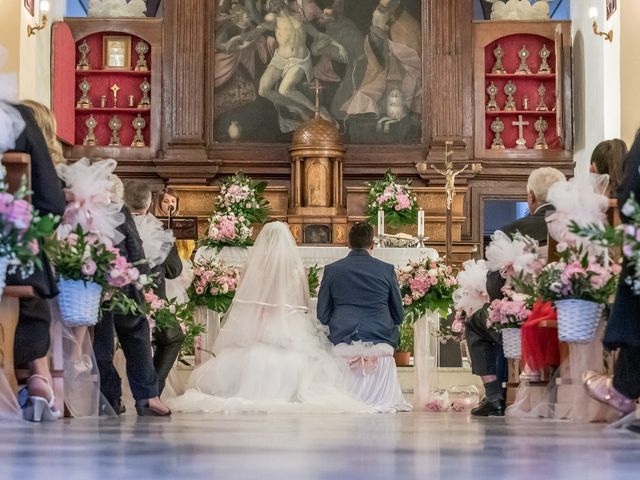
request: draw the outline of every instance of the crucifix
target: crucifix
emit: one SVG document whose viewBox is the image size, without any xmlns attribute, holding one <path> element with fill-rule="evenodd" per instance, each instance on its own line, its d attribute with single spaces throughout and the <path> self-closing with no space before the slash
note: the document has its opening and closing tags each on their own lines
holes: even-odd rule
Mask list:
<svg viewBox="0 0 640 480">
<path fill-rule="evenodd" d="M 445 253 L 447 263 L 452 264 L 452 213 L 453 201 L 456 195 L 455 186 L 455 178 L 469 167 L 467 165 L 455 172 L 453 162 L 449 157 L 452 157 L 454 152 L 449 148 L 453 145 L 453 141 L 445 141 L 445 164 L 446 170 L 443 171 L 434 166 L 431 167 L 439 174 L 445 178 L 445 189 L 447 197 L 446 202 L 446 242 Z"/>
<path fill-rule="evenodd" d="M 527 150 L 526 140 L 524 137 L 524 126 L 527 126 L 531 123 L 523 121 L 523 116 L 519 114 L 518 118 L 518 122 L 514 121 L 512 123 L 513 126 L 518 126 L 519 130 L 519 137 L 516 141 L 516 149 L 523 150 Z"/>
<path fill-rule="evenodd" d="M 120 88 L 117 84 L 115 84 L 109 88 L 113 92 L 114 108 L 117 108 L 117 95 Z"/>
<path fill-rule="evenodd" d="M 317 120 L 320 116 L 320 91 L 325 88 L 320 83 L 319 79 L 315 78 L 314 82 L 307 84 L 310 86 L 311 90 L 315 91 L 315 117 Z"/>
</svg>

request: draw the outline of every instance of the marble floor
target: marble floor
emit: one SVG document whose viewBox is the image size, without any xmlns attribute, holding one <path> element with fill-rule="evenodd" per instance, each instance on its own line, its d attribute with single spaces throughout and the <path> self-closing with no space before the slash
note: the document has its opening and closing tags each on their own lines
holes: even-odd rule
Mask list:
<svg viewBox="0 0 640 480">
<path fill-rule="evenodd" d="M 581 425 L 543 421 L 513 422 L 502 419 L 473 420 L 462 414 L 408 413 L 368 415 L 206 415 L 179 414 L 170 419 L 141 418 L 128 414 L 119 419 L 78 419 L 40 425 L 0 423 L 0 479 L 91 480 L 146 479 L 280 479 L 295 480 L 318 479 L 467 479 L 623 480 L 640 478 L 640 437 L 629 433 L 604 431 L 602 425 Z"/>
</svg>

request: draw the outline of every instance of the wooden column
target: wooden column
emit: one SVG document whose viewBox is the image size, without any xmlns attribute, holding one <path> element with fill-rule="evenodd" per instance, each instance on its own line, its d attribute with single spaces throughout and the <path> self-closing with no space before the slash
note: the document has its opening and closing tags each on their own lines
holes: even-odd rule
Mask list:
<svg viewBox="0 0 640 480">
<path fill-rule="evenodd" d="M 430 117 L 431 143 L 428 158 L 430 162 L 442 163 L 444 159 L 444 141 L 454 140 L 454 161 L 466 161 L 472 156 L 473 114 L 472 39 L 473 1 L 428 0 L 426 4 L 427 15 L 425 21 L 427 41 L 426 53 L 429 72 L 425 80 L 425 89 L 428 89 L 430 101 L 428 111 Z"/>
<path fill-rule="evenodd" d="M 205 119 L 206 109 L 206 69 L 209 45 L 213 45 L 207 28 L 209 15 L 213 15 L 211 2 L 204 0 L 173 0 L 165 2 L 165 75 L 164 80 L 167 96 L 163 109 L 165 124 L 164 144 L 165 148 L 165 158 L 157 161 L 157 169 L 160 176 L 171 183 L 206 183 L 214 177 L 218 168 L 216 162 L 207 160 L 206 145 Z"/>
</svg>

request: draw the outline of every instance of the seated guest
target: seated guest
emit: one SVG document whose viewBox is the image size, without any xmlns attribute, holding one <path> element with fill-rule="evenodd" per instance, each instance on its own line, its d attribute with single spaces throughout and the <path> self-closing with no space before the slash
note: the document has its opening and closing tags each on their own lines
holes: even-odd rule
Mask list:
<svg viewBox="0 0 640 480">
<path fill-rule="evenodd" d="M 634 268 L 630 261 L 625 258 L 618 288 L 606 329 L 603 342 L 606 348 L 619 351 L 612 378 L 594 371 L 586 372 L 584 376 L 585 386 L 589 395 L 598 400 L 611 406 L 623 414 L 632 413 L 636 408 L 636 403 L 640 395 L 640 297 L 633 292 L 631 286 L 622 279 L 633 274 Z M 622 208 L 633 193 L 636 199 L 640 199 L 640 137 L 637 137 L 625 163 L 624 174 L 618 194 L 618 203 L 624 223 L 630 219 L 622 213 Z M 627 426 L 631 430 L 640 434 L 640 422 L 636 421 Z"/>
<path fill-rule="evenodd" d="M 371 256 L 373 248 L 373 229 L 368 222 L 358 222 L 351 228 L 348 239 L 350 252 L 346 258 L 326 266 L 319 291 L 317 314 L 320 322 L 329 327 L 329 339 L 335 345 L 334 354 L 341 358 L 345 368 L 351 392 L 361 400 L 380 411 L 409 411 L 411 407 L 404 399 L 399 383 L 393 353 L 399 342 L 399 327 L 404 317 L 402 300 L 394 267 Z"/>
<path fill-rule="evenodd" d="M 487 313 L 486 309 L 482 309 L 473 314 L 466 324 L 466 336 L 473 373 L 481 377 L 485 390 L 486 397 L 479 406 L 472 410 L 472 416 L 503 416 L 505 409 L 505 400 L 501 383 L 497 377 L 497 363 L 502 350 L 501 334 L 497 330 L 486 327 Z M 547 202 L 547 196 L 549 189 L 554 183 L 565 180 L 565 176 L 559 171 L 553 168 L 545 167 L 533 171 L 528 178 L 527 189 L 527 197 L 530 215 L 513 222 L 500 229 L 505 233 L 510 236 L 518 232 L 533 238 L 543 245 L 547 244 L 547 224 L 544 217 L 555 208 Z M 490 272 L 487 276 L 487 291 L 491 301 L 503 297 L 502 288 L 505 282 L 499 272 Z"/>
<path fill-rule="evenodd" d="M 170 231 L 155 231 L 162 229 L 162 223 L 151 214 L 147 213 L 151 205 L 152 193 L 147 184 L 139 181 L 131 181 L 126 184 L 124 196 L 125 204 L 129 209 L 134 217 L 143 245 L 146 254 L 152 260 L 151 273 L 154 277 L 156 286 L 154 292 L 161 299 L 167 300 L 165 279 L 175 279 L 181 274 L 183 266 L 175 245 L 175 240 Z M 184 334 L 179 326 L 153 331 L 155 349 L 153 361 L 158 378 L 159 394 L 164 390 L 165 381 L 179 354 L 184 338 Z"/>
<path fill-rule="evenodd" d="M 614 198 L 622 180 L 623 168 L 623 164 L 628 152 L 627 146 L 623 140 L 619 139 L 613 139 L 601 142 L 596 146 L 592 153 L 590 167 L 591 172 L 602 175 L 607 174 L 609 177 L 609 184 L 608 188 L 609 196 Z"/>
<path fill-rule="evenodd" d="M 50 342 L 49 329 L 51 321 L 51 313 L 46 299 L 55 297 L 58 293 L 55 277 L 43 249 L 40 247 L 40 259 L 42 263 L 42 269 L 37 269 L 28 279 L 22 279 L 19 274 L 7 277 L 7 285 L 29 285 L 35 287 L 36 297 L 20 299 L 19 322 L 15 333 L 14 362 L 17 367 L 28 366 L 31 375 L 27 381 L 27 398 L 21 398 L 25 418 L 33 421 L 54 420 L 62 414 L 54 407 L 54 398 L 51 386 L 52 382 L 47 355 L 49 350 Z M 31 155 L 31 198 L 34 208 L 42 214 L 52 214 L 60 216 L 65 212 L 65 198 L 61 183 L 57 176 L 47 143 L 30 109 L 22 105 L 15 106 L 24 120 L 26 127 L 16 141 L 14 151 Z M 44 401 L 46 405 L 42 408 L 35 405 Z"/>
<path fill-rule="evenodd" d="M 147 319 L 142 315 L 119 314 L 105 311 L 101 320 L 95 327 L 94 338 L 94 349 L 101 377 L 101 391 L 117 413 L 122 413 L 124 409 L 121 400 L 121 380 L 113 364 L 114 350 L 114 334 L 116 332 L 126 360 L 127 374 L 131 390 L 136 403 L 136 410 L 139 415 L 169 416 L 171 412 L 159 399 L 158 383 L 151 352 L 151 335 Z M 125 207 L 121 208 L 125 216 L 125 222 L 117 229 L 125 238 L 116 246 L 127 260 L 132 263 L 141 262 L 146 258 L 134 221 L 129 209 Z M 115 175 L 113 179 L 112 199 L 123 199 L 123 184 Z M 134 299 L 141 305 L 144 301 L 142 293 L 133 286 L 128 286 L 126 292 L 129 297 Z M 149 274 L 149 268 L 142 262 L 137 266 L 142 274 Z"/>
</svg>

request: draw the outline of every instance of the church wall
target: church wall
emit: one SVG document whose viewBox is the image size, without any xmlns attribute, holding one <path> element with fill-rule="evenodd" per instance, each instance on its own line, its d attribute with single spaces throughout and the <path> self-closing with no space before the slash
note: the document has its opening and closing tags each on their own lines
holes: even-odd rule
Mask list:
<svg viewBox="0 0 640 480">
<path fill-rule="evenodd" d="M 21 41 L 20 78 L 20 90 L 19 94 L 21 99 L 31 99 L 39 101 L 50 106 L 50 63 L 51 41 L 51 23 L 62 19 L 65 9 L 65 1 L 50 1 L 49 21 L 46 28 L 30 38 L 26 37 L 26 25 L 34 22 L 39 18 L 38 9 L 38 2 L 36 2 L 36 19 L 32 18 L 25 8 L 21 9 L 21 25 L 20 29 Z"/>
<path fill-rule="evenodd" d="M 640 91 L 638 87 L 638 80 L 640 76 L 640 53 L 638 49 L 640 42 L 640 30 L 637 25 L 640 17 L 640 2 L 626 2 L 620 2 L 619 9 L 617 16 L 621 24 L 614 34 L 620 32 L 621 48 L 620 64 L 621 70 L 621 137 L 631 147 L 636 131 L 640 126 Z"/>
<path fill-rule="evenodd" d="M 0 68 L 0 72 L 18 72 L 20 57 L 19 52 L 20 42 L 19 31 L 20 25 L 16 20 L 20 14 L 21 2 L 0 2 L 0 42 L 7 50 L 7 56 L 5 65 Z"/>
<path fill-rule="evenodd" d="M 605 102 L 603 94 L 605 86 L 605 47 L 603 39 L 593 34 L 592 29 L 592 21 L 589 17 L 589 8 L 594 7 L 598 8 L 600 19 L 598 24 L 602 25 L 604 21 L 604 0 L 571 0 L 573 42 L 574 114 L 575 173 L 580 174 L 588 171 L 591 152 L 596 145 L 605 138 Z"/>
</svg>

